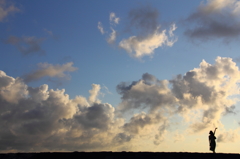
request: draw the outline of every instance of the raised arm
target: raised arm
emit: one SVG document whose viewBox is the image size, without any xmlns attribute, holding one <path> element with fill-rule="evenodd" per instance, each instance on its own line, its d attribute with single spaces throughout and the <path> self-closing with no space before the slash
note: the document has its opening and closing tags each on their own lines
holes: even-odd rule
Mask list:
<svg viewBox="0 0 240 159">
<path fill-rule="evenodd" d="M 215 134 L 217 128 L 215 128 L 214 132 L 214 136 Z"/>
</svg>

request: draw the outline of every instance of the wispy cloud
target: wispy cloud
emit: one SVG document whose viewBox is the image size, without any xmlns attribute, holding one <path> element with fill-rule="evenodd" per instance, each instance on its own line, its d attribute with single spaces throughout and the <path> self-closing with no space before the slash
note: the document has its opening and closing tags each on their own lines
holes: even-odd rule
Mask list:
<svg viewBox="0 0 240 159">
<path fill-rule="evenodd" d="M 119 24 L 120 18 L 116 16 L 117 15 L 113 12 L 111 12 L 109 17 L 110 23 L 112 23 Z"/>
<path fill-rule="evenodd" d="M 111 34 L 110 34 L 108 39 L 107 40 L 107 41 L 109 44 L 113 44 L 115 41 L 117 36 L 117 32 L 112 28 L 110 29 L 112 30 Z"/>
<path fill-rule="evenodd" d="M 102 34 L 106 33 L 105 32 L 101 22 L 98 22 L 98 28 L 101 33 Z"/>
<path fill-rule="evenodd" d="M 47 76 L 50 77 L 62 78 L 66 78 L 69 76 L 65 73 L 70 72 L 72 72 L 77 70 L 78 68 L 72 66 L 73 64 L 74 63 L 70 62 L 62 65 L 54 65 L 46 63 L 39 63 L 38 65 L 38 69 L 33 71 L 32 72 L 27 74 L 23 76 L 25 82 L 30 82 L 35 81 Z"/>
<path fill-rule="evenodd" d="M 22 55 L 39 54 L 44 54 L 44 49 L 43 51 L 40 45 L 45 39 L 46 38 L 37 38 L 33 36 L 34 37 L 22 37 L 10 36 L 5 42 L 12 45 L 16 46 L 16 47 L 22 54 Z"/>
<path fill-rule="evenodd" d="M 4 0 L 0 0 L 0 22 L 3 22 L 8 16 L 13 14 L 17 12 L 21 12 L 19 11 L 21 10 L 14 5 L 15 4 L 9 3 L 9 1 Z"/>
</svg>

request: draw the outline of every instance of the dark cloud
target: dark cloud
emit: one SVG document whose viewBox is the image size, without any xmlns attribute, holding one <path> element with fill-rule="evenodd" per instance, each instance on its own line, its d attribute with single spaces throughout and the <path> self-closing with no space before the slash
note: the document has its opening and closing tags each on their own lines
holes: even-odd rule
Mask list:
<svg viewBox="0 0 240 159">
<path fill-rule="evenodd" d="M 225 110 L 224 115 L 232 114 L 236 115 L 237 113 L 235 109 L 236 108 L 235 105 L 233 105 L 229 107 L 225 107 Z"/>
<path fill-rule="evenodd" d="M 151 115 L 144 113 L 139 113 L 141 114 L 137 114 L 130 119 L 129 123 L 125 123 L 123 127 L 124 130 L 133 134 L 138 134 L 140 129 L 143 129 L 145 126 L 160 123 L 161 119 L 162 121 L 163 119 L 160 114 L 152 115 Z"/>
<path fill-rule="evenodd" d="M 211 0 L 206 4 L 201 4 L 197 10 L 197 11 L 191 14 L 186 20 L 190 25 L 189 26 L 185 32 L 185 33 L 189 38 L 196 39 L 208 40 L 211 39 L 221 38 L 226 42 L 230 41 L 228 40 L 239 38 L 240 32 L 240 23 L 238 14 L 239 12 L 237 1 L 233 0 L 234 1 L 227 1 Z"/>
<path fill-rule="evenodd" d="M 0 71 L 0 81 L 1 85 L 0 90 L 0 124 L 2 128 L 0 131 L 0 151 L 16 150 L 19 151 L 39 151 L 74 150 L 81 148 L 77 150 L 103 149 L 103 147 L 107 147 L 113 142 L 113 138 L 119 133 L 117 128 L 121 125 L 115 122 L 114 115 L 115 110 L 110 104 L 104 103 L 93 103 L 93 104 L 84 97 L 79 96 L 73 99 L 69 99 L 69 95 L 65 94 L 64 90 L 49 90 L 47 85 L 43 85 L 39 87 L 29 87 L 20 79 L 15 79 L 6 75 L 4 72 Z M 129 140 L 127 136 L 119 135 L 119 137 L 126 141 Z M 90 93 L 97 91 L 93 85 L 93 89 Z M 114 145 L 119 145 L 120 143 Z"/>
<path fill-rule="evenodd" d="M 127 30 L 138 29 L 140 34 L 142 34 L 146 36 L 146 34 L 151 34 L 158 28 L 159 24 L 158 19 L 159 21 L 159 14 L 158 10 L 149 6 L 146 6 L 142 7 L 130 10 L 128 14 L 129 22 L 127 29 Z"/>
<path fill-rule="evenodd" d="M 103 129 L 107 130 L 113 119 L 114 115 L 114 109 L 111 105 L 107 104 L 101 104 L 103 103 L 97 104 L 99 103 L 95 103 L 90 107 L 88 107 L 83 110 L 81 114 L 78 114 L 74 116 L 74 120 L 75 120 L 80 124 L 82 125 L 84 129 L 94 128 Z"/>
<path fill-rule="evenodd" d="M 45 53 L 44 49 L 43 51 L 40 45 L 45 39 L 44 38 L 28 37 L 21 37 L 21 38 L 14 36 L 10 36 L 6 41 L 6 43 L 16 46 L 16 47 L 22 54 L 22 55 L 39 54 L 41 55 Z"/>
<path fill-rule="evenodd" d="M 118 143 L 122 144 L 123 143 L 128 142 L 132 139 L 131 135 L 129 135 L 125 133 L 118 133 L 113 139 L 113 143 Z"/>
</svg>

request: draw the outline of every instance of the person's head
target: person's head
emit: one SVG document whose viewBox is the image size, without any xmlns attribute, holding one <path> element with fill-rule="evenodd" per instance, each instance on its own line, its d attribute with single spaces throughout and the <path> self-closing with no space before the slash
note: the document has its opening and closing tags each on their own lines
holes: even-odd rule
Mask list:
<svg viewBox="0 0 240 159">
<path fill-rule="evenodd" d="M 209 132 L 210 135 L 214 135 L 212 131 Z"/>
</svg>

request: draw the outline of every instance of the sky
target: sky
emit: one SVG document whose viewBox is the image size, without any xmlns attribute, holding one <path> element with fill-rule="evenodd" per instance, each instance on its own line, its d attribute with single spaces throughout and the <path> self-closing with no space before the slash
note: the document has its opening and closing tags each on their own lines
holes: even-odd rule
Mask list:
<svg viewBox="0 0 240 159">
<path fill-rule="evenodd" d="M 11 152 L 82 151 L 142 151 L 165 152 L 209 152 L 209 131 L 218 128 L 216 132 L 216 152 L 229 153 L 239 153 L 240 141 L 240 112 L 239 93 L 240 72 L 239 68 L 240 60 L 239 50 L 240 34 L 240 0 L 167 0 L 96 1 L 58 0 L 33 1 L 19 0 L 0 0 L 0 128 L 0 153 Z"/>
</svg>

